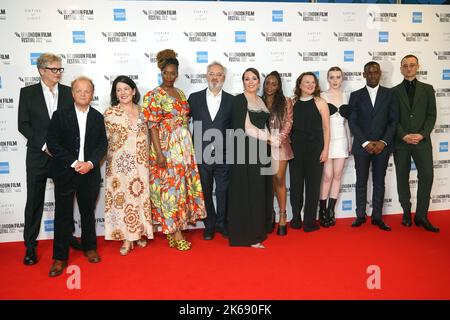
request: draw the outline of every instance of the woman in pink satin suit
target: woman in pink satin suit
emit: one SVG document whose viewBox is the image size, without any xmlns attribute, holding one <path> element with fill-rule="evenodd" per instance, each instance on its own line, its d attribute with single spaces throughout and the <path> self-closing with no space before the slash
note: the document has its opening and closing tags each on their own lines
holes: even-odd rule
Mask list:
<svg viewBox="0 0 450 320">
<path fill-rule="evenodd" d="M 272 146 L 272 166 L 275 170 L 273 180 L 274 190 L 277 200 L 279 208 L 279 225 L 277 231 L 277 235 L 287 235 L 287 224 L 286 204 L 287 200 L 286 179 L 286 172 L 288 161 L 293 158 L 293 152 L 290 145 L 290 135 L 293 119 L 292 101 L 283 94 L 281 78 L 277 71 L 273 71 L 265 78 L 264 85 L 264 92 L 262 98 L 270 112 L 270 116 L 269 120 L 271 133 L 279 136 L 281 143 L 280 147 L 276 147 Z M 275 220 L 275 211 L 273 217 L 273 227 Z"/>
</svg>

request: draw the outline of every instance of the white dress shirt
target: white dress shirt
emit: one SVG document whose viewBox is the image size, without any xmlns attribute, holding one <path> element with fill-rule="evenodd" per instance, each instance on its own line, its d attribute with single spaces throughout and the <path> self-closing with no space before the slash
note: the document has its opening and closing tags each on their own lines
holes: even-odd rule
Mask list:
<svg viewBox="0 0 450 320">
<path fill-rule="evenodd" d="M 366 85 L 366 87 L 368 91 L 372 104 L 372 107 L 376 106 L 375 105 L 377 94 L 379 87 L 379 85 L 373 88 Z M 369 144 L 370 143 L 369 141 L 365 141 L 362 145 L 363 148 Z M 380 140 L 381 141 L 386 145 L 388 144 L 385 141 L 381 140 Z"/>
<path fill-rule="evenodd" d="M 75 108 L 78 125 L 79 129 L 80 137 L 80 144 L 79 149 L 78 160 L 73 162 L 71 166 L 71 167 L 75 167 L 75 164 L 79 161 L 85 161 L 84 150 L 85 140 L 86 128 L 87 118 L 90 107 L 87 108 L 85 112 L 82 111 L 78 109 L 75 104 Z M 93 163 L 89 161 L 91 164 L 93 168 Z"/>
<path fill-rule="evenodd" d="M 207 88 L 206 93 L 206 97 L 208 109 L 212 120 L 213 122 L 219 110 L 221 102 L 222 96 L 222 89 L 215 97 L 214 94 L 209 90 L 211 89 Z"/>
<path fill-rule="evenodd" d="M 54 87 L 50 88 L 41 80 L 41 85 L 43 90 L 44 98 L 46 103 L 47 109 L 50 119 L 51 119 L 53 112 L 57 109 L 58 99 L 58 85 L 57 83 Z M 42 146 L 42 151 L 45 151 L 47 147 L 46 143 Z"/>
</svg>

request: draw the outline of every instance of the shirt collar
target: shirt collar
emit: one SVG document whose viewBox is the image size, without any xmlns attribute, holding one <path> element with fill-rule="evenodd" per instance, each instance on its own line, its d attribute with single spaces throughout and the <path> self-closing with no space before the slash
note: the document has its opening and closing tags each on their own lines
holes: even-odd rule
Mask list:
<svg viewBox="0 0 450 320">
<path fill-rule="evenodd" d="M 50 91 L 50 87 L 48 87 L 41 79 L 40 83 L 41 81 L 41 85 L 44 90 L 48 92 L 52 92 Z M 53 89 L 53 93 L 57 93 L 58 91 L 58 83 L 51 89 Z"/>
<path fill-rule="evenodd" d="M 76 107 L 76 104 L 74 104 L 75 106 L 75 110 L 77 114 L 87 114 L 89 112 L 90 108 L 90 106 L 88 106 L 88 107 L 85 112 L 84 112 L 80 110 Z"/>
<path fill-rule="evenodd" d="M 222 91 L 222 88 L 216 96 L 214 96 L 214 95 L 210 89 L 208 88 L 207 87 L 206 92 L 207 97 L 212 97 L 217 98 L 221 97 L 223 89 Z"/>
<path fill-rule="evenodd" d="M 367 90 L 371 93 L 376 93 L 378 91 L 379 87 L 379 85 L 377 85 L 377 86 L 373 88 L 366 85 Z"/>
<path fill-rule="evenodd" d="M 417 82 L 417 78 L 415 78 L 411 81 L 410 81 L 406 79 L 403 80 L 403 84 L 407 87 L 413 86 L 414 87 L 415 87 Z"/>
</svg>

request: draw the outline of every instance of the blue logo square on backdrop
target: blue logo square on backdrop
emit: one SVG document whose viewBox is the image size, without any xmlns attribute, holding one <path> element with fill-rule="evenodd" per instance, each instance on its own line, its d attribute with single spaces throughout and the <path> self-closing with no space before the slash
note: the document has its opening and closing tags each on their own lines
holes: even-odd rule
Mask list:
<svg viewBox="0 0 450 320">
<path fill-rule="evenodd" d="M 208 63 L 208 51 L 197 51 L 197 63 Z"/>
<path fill-rule="evenodd" d="M 442 80 L 450 80 L 450 69 L 444 69 L 442 72 Z"/>
<path fill-rule="evenodd" d="M 44 228 L 45 232 L 50 232 L 54 231 L 54 220 L 44 220 Z"/>
<path fill-rule="evenodd" d="M 235 31 L 235 42 L 238 43 L 245 43 L 246 41 L 246 31 Z"/>
<path fill-rule="evenodd" d="M 0 174 L 9 174 L 10 172 L 9 166 L 9 162 L 0 162 Z"/>
<path fill-rule="evenodd" d="M 422 12 L 413 12 L 412 15 L 412 23 L 422 23 Z"/>
<path fill-rule="evenodd" d="M 38 53 L 32 52 L 30 54 L 30 61 L 31 65 L 37 65 L 37 60 L 42 53 Z"/>
<path fill-rule="evenodd" d="M 439 147 L 439 152 L 448 152 L 448 141 L 444 141 L 446 142 L 440 142 Z"/>
<path fill-rule="evenodd" d="M 283 10 L 272 10 L 272 22 L 283 22 Z"/>
<path fill-rule="evenodd" d="M 85 43 L 85 31 L 73 31 L 72 34 L 73 39 L 73 43 Z"/>
<path fill-rule="evenodd" d="M 354 51 L 352 50 L 348 51 L 344 51 L 344 62 L 353 62 L 354 60 Z"/>
<path fill-rule="evenodd" d="M 379 43 L 387 43 L 389 40 L 389 32 L 385 31 L 380 31 L 379 34 Z"/>
<path fill-rule="evenodd" d="M 352 209 L 352 200 L 343 200 L 342 203 L 342 211 L 351 211 Z"/>
<path fill-rule="evenodd" d="M 314 73 L 319 80 L 320 77 L 320 71 L 312 71 L 312 73 Z"/>
<path fill-rule="evenodd" d="M 116 8 L 114 10 L 113 8 L 114 20 L 115 21 L 126 21 L 126 9 L 122 9 Z"/>
</svg>

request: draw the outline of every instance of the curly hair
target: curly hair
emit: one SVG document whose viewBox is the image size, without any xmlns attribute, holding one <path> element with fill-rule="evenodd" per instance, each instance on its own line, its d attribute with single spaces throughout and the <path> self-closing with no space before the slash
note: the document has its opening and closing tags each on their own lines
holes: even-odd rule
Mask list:
<svg viewBox="0 0 450 320">
<path fill-rule="evenodd" d="M 163 70 L 167 65 L 171 64 L 175 65 L 178 70 L 179 63 L 177 59 L 177 54 L 174 50 L 170 49 L 166 49 L 157 53 L 156 59 L 157 61 L 158 69 Z"/>
<path fill-rule="evenodd" d="M 277 81 L 278 87 L 274 95 L 274 99 L 273 104 L 271 108 L 271 115 L 275 120 L 277 126 L 280 126 L 284 117 L 286 106 L 286 100 L 284 96 L 282 87 L 282 83 L 280 75 L 277 71 L 273 71 L 267 75 L 264 82 L 263 86 L 264 90 L 262 98 L 266 105 L 267 96 L 265 90 L 266 82 L 269 77 L 274 77 Z"/>
<path fill-rule="evenodd" d="M 296 81 L 296 85 L 294 91 L 294 101 L 296 101 L 301 97 L 301 93 L 300 84 L 303 79 L 303 77 L 308 75 L 313 77 L 316 85 L 313 94 L 313 96 L 317 97 L 320 96 L 321 89 L 320 88 L 318 79 L 315 73 L 311 72 L 304 72 L 298 77 Z"/>
</svg>

